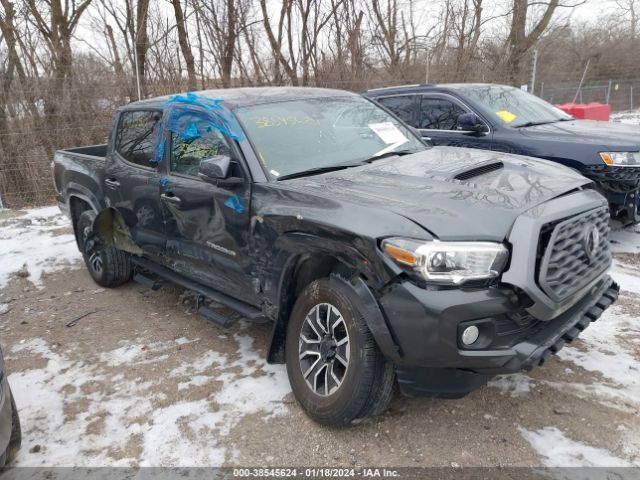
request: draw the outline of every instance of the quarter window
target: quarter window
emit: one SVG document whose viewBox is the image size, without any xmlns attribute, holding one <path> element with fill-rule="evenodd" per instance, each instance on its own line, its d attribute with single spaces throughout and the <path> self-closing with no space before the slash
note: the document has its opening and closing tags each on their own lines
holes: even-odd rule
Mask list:
<svg viewBox="0 0 640 480">
<path fill-rule="evenodd" d="M 121 114 L 118 127 L 115 148 L 118 153 L 127 161 L 145 167 L 152 167 L 154 156 L 154 145 L 155 129 L 161 118 L 160 112 L 156 111 L 128 111 Z"/>
<path fill-rule="evenodd" d="M 192 116 L 185 116 L 179 120 L 184 126 L 178 134 L 172 132 L 171 136 L 172 142 L 170 167 L 172 172 L 193 176 L 197 176 L 200 162 L 205 159 L 220 155 L 232 156 L 229 144 L 221 132 L 213 127 L 209 123 Z"/>
<path fill-rule="evenodd" d="M 414 111 L 414 96 L 391 96 L 393 97 L 388 97 L 377 99 L 378 102 L 393 112 L 402 120 L 410 125 L 415 124 Z"/>
<path fill-rule="evenodd" d="M 457 104 L 449 100 L 441 98 L 436 98 L 422 97 L 420 105 L 420 119 L 418 128 L 422 129 L 445 130 L 457 130 L 458 126 L 457 122 L 458 116 L 467 112 Z"/>
</svg>

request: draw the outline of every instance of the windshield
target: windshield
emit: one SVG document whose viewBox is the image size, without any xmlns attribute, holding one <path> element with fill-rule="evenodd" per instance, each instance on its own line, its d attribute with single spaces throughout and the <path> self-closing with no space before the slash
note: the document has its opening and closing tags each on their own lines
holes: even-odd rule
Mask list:
<svg viewBox="0 0 640 480">
<path fill-rule="evenodd" d="M 312 98 L 237 108 L 235 113 L 256 150 L 257 156 L 271 179 L 306 171 L 347 164 L 359 164 L 374 156 L 398 151 L 415 153 L 427 148 L 407 127 L 372 102 L 356 95 L 325 98 Z"/>
<path fill-rule="evenodd" d="M 573 119 L 573 117 L 547 102 L 533 95 L 513 87 L 501 86 L 487 86 L 479 87 L 462 87 L 460 91 L 480 104 L 497 119 L 502 123 L 516 128 L 520 126 L 541 124 Z"/>
</svg>

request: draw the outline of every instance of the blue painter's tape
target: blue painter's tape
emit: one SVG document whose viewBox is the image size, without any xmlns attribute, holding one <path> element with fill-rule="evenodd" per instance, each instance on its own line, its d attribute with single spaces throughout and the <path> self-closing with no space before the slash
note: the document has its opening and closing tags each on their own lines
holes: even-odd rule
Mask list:
<svg viewBox="0 0 640 480">
<path fill-rule="evenodd" d="M 165 147 L 165 141 L 163 137 L 163 122 L 159 121 L 154 128 L 154 140 L 156 144 L 156 149 L 153 158 L 149 161 L 152 163 L 157 164 L 161 163 L 164 159 Z"/>
<path fill-rule="evenodd" d="M 211 98 L 198 95 L 192 92 L 182 95 L 171 96 L 164 106 L 170 109 L 168 125 L 169 130 L 182 136 L 187 125 L 181 124 L 181 118 L 187 115 L 194 116 L 205 123 L 206 127 L 211 127 L 219 131 L 235 140 L 240 141 L 244 138 L 242 130 L 234 115 L 222 105 L 223 100 L 220 98 Z"/>
<path fill-rule="evenodd" d="M 192 92 L 182 95 L 173 95 L 162 105 L 167 111 L 162 122 L 158 122 L 156 136 L 156 149 L 154 157 L 155 163 L 159 163 L 164 159 L 165 147 L 162 137 L 162 129 L 166 122 L 166 129 L 188 142 L 192 141 L 201 136 L 202 130 L 207 131 L 216 130 L 236 141 L 242 141 L 244 137 L 242 129 L 233 114 L 222 105 L 223 100 L 219 98 L 212 98 L 201 96 Z"/>
<path fill-rule="evenodd" d="M 164 158 L 165 147 L 165 143 L 162 139 L 157 145 L 155 157 L 150 161 L 153 163 L 161 163 Z"/>
<path fill-rule="evenodd" d="M 190 124 L 186 126 L 182 135 L 183 139 L 187 141 L 192 141 L 200 137 L 201 135 L 196 124 L 192 122 Z"/>
<path fill-rule="evenodd" d="M 231 197 L 224 202 L 224 205 L 239 213 L 243 213 L 245 212 L 245 208 L 243 204 L 242 199 L 238 196 L 236 195 Z"/>
<path fill-rule="evenodd" d="M 165 176 L 162 176 L 159 181 L 160 188 L 164 191 L 167 191 L 169 187 L 170 182 L 169 177 Z"/>
</svg>

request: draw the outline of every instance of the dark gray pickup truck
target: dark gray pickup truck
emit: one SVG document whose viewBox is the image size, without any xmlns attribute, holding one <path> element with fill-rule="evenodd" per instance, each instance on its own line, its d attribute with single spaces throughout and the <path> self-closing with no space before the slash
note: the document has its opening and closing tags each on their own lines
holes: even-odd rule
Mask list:
<svg viewBox="0 0 640 480">
<path fill-rule="evenodd" d="M 234 319 L 209 308 L 206 300 L 216 300 L 253 322 L 274 324 L 268 361 L 286 363 L 293 393 L 310 416 L 322 424 L 343 425 L 384 411 L 397 384 L 407 394 L 455 397 L 467 394 L 497 374 L 533 369 L 573 339 L 617 299 L 618 287 L 607 274 L 610 262 L 607 203 L 588 179 L 565 167 L 537 159 L 489 151 L 428 146 L 395 116 L 367 99 L 344 91 L 298 88 L 259 88 L 211 91 L 141 101 L 118 109 L 107 145 L 57 151 L 53 167 L 60 208 L 69 215 L 88 268 L 97 283 L 112 288 L 133 278 L 156 289 L 166 279 L 199 293 L 198 311 L 209 321 L 228 327 Z"/>
</svg>

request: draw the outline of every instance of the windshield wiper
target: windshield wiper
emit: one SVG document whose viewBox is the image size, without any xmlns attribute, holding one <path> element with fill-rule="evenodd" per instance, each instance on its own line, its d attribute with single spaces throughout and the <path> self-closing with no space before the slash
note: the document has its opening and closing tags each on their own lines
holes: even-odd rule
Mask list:
<svg viewBox="0 0 640 480">
<path fill-rule="evenodd" d="M 410 150 L 400 150 L 398 151 L 393 151 L 385 152 L 380 154 L 374 155 L 363 161 L 369 163 L 385 158 L 395 156 L 399 156 L 412 154 L 417 152 Z"/>
<path fill-rule="evenodd" d="M 361 166 L 365 164 L 364 162 L 352 162 L 350 163 L 345 163 L 325 166 L 313 168 L 279 176 L 277 179 L 277 181 L 288 179 L 297 178 L 315 175 L 349 168 L 357 166 Z"/>
<path fill-rule="evenodd" d="M 561 119 L 555 119 L 553 120 L 537 122 L 529 122 L 519 125 L 514 126 L 514 128 L 521 128 L 535 126 L 549 124 L 558 122 Z"/>
</svg>

